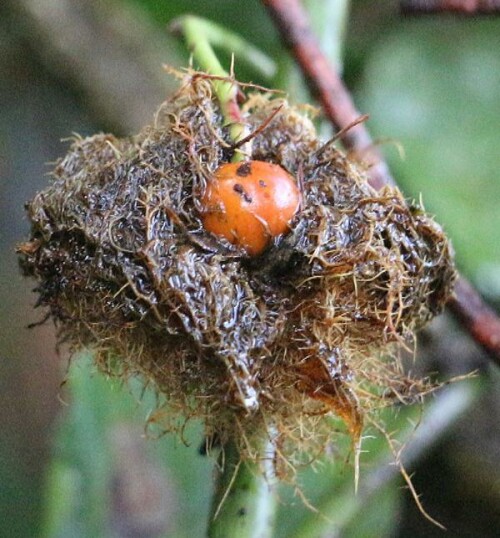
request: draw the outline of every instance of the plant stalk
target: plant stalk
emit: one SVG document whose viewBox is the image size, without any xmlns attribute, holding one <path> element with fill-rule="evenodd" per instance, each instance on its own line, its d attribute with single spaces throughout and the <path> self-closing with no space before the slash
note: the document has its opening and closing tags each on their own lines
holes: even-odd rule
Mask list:
<svg viewBox="0 0 500 538">
<path fill-rule="evenodd" d="M 197 64 L 210 75 L 221 79 L 213 78 L 211 83 L 220 105 L 224 120 L 229 129 L 231 139 L 235 144 L 248 136 L 249 130 L 245 123 L 238 104 L 238 86 L 233 77 L 233 73 L 229 74 L 222 66 L 213 49 L 212 44 L 218 44 L 225 47 L 232 46 L 238 51 L 246 50 L 245 58 L 253 63 L 264 62 L 264 71 L 268 74 L 274 70 L 274 64 L 268 60 L 266 56 L 253 46 L 245 46 L 245 42 L 229 32 L 209 21 L 190 15 L 176 19 L 172 26 L 173 30 L 182 34 Z M 232 161 L 236 162 L 244 160 L 252 151 L 247 142 L 235 150 Z M 226 37 L 228 42 L 224 43 Z"/>
<path fill-rule="evenodd" d="M 249 458 L 243 459 L 238 446 L 234 440 L 227 442 L 221 452 L 220 470 L 213 499 L 212 508 L 208 529 L 208 538 L 271 538 L 273 533 L 276 504 L 273 485 L 274 477 L 274 456 L 275 450 L 271 437 L 267 442 L 262 444 L 257 451 L 257 458 L 255 462 Z M 195 61 L 201 69 L 214 77 L 210 81 L 218 101 L 231 138 L 235 145 L 235 152 L 231 161 L 236 162 L 246 159 L 251 153 L 250 143 L 246 142 L 237 149 L 236 144 L 246 138 L 249 132 L 238 105 L 238 86 L 231 71 L 229 75 L 221 65 L 212 47 L 213 43 L 227 47 L 233 46 L 242 53 L 246 49 L 246 60 L 262 61 L 263 55 L 254 47 L 246 46 L 242 40 L 211 22 L 192 16 L 185 16 L 175 20 L 172 27 L 174 31 L 183 35 Z M 269 64 L 263 63 L 270 70 Z"/>
<path fill-rule="evenodd" d="M 235 443 L 231 441 L 224 446 L 221 454 L 222 468 L 217 480 L 216 490 L 213 500 L 208 532 L 209 538 L 271 538 L 273 534 L 276 505 L 276 499 L 274 491 L 274 448 L 271 441 L 267 441 L 267 446 L 263 446 L 263 458 L 258 462 L 242 461 L 240 452 Z"/>
</svg>

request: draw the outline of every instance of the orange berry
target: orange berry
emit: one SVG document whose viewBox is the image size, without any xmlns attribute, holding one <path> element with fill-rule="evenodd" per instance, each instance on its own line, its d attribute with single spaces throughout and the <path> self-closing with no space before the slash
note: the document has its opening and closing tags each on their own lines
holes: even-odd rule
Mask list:
<svg viewBox="0 0 500 538">
<path fill-rule="evenodd" d="M 289 232 L 289 223 L 299 208 L 300 194 L 294 179 L 281 166 L 261 161 L 247 161 L 236 163 L 226 163 L 219 167 L 208 184 L 201 201 L 202 207 L 202 218 L 205 229 L 228 240 L 232 243 L 242 247 L 251 255 L 258 255 L 265 249 L 273 237 Z"/>
</svg>

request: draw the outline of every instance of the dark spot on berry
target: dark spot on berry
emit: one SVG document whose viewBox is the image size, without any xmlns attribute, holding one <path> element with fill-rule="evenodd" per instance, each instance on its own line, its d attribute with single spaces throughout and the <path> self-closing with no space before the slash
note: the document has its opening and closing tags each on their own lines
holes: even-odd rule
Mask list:
<svg viewBox="0 0 500 538">
<path fill-rule="evenodd" d="M 238 517 L 242 517 L 246 515 L 246 509 L 243 507 L 238 510 L 237 515 Z"/>
<path fill-rule="evenodd" d="M 263 180 L 259 180 L 259 185 L 262 187 L 267 187 L 267 185 L 265 181 Z"/>
<path fill-rule="evenodd" d="M 244 162 L 237 168 L 236 173 L 239 177 L 245 177 L 251 174 L 251 163 L 249 162 Z"/>
<path fill-rule="evenodd" d="M 242 196 L 245 202 L 250 203 L 253 201 L 251 197 L 245 191 L 242 185 L 238 183 L 237 183 L 233 186 L 233 190 Z"/>
</svg>

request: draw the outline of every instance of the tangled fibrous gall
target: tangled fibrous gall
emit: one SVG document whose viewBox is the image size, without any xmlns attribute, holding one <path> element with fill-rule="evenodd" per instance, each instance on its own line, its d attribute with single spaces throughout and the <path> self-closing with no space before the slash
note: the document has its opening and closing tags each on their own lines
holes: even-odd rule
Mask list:
<svg viewBox="0 0 500 538">
<path fill-rule="evenodd" d="M 290 460 L 305 451 L 325 445 L 333 431 L 325 415 L 340 416 L 354 440 L 359 437 L 366 414 L 391 403 L 411 401 L 428 389 L 428 381 L 406 377 L 397 358 L 397 348 L 413 342 L 414 332 L 441 311 L 452 291 L 455 276 L 450 245 L 439 226 L 419 206 L 408 204 L 398 189 L 387 187 L 378 192 L 369 186 L 364 170 L 330 143 L 321 143 L 308 117 L 279 97 L 256 91 L 248 97 L 242 111 L 249 130 L 254 132 L 247 168 L 256 160 L 280 165 L 296 182 L 301 203 L 286 233 L 270 238 L 266 250 L 253 256 L 241 245 L 205 229 L 203 197 L 220 167 L 231 160 L 235 150 L 207 76 L 189 73 L 178 93 L 160 107 L 154 122 L 135 137 L 120 139 L 105 134 L 74 140 L 66 156 L 57 163 L 50 186 L 36 195 L 27 207 L 32 227 L 30 240 L 18 246 L 24 273 L 38 279 L 39 304 L 48 307 L 58 327 L 60 339 L 75 349 L 90 345 L 101 368 L 123 378 L 138 373 L 168 398 L 170 412 L 204 419 L 207 433 L 239 441 L 243 453 L 251 453 L 252 438 L 272 427 L 279 452 Z"/>
</svg>

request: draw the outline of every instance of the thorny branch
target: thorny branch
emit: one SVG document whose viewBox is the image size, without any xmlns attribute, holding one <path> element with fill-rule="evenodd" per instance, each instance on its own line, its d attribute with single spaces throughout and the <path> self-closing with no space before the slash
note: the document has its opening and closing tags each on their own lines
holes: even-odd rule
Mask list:
<svg viewBox="0 0 500 538">
<path fill-rule="evenodd" d="M 438 13 L 454 13 L 464 15 L 487 15 L 496 13 L 500 13 L 500 0 L 401 0 L 400 6 L 402 14 L 415 15 L 420 15 Z"/>
<path fill-rule="evenodd" d="M 344 129 L 360 116 L 354 104 L 351 96 L 340 77 L 321 50 L 307 19 L 306 13 L 298 0 L 262 0 L 271 15 L 283 39 L 298 63 L 313 90 L 317 95 L 323 107 L 326 116 L 337 129 Z M 479 294 L 465 278 L 460 277 L 455 288 L 455 296 L 449 304 L 451 310 L 474 340 L 482 346 L 492 360 L 500 366 L 500 319 L 496 314 L 483 300 Z M 342 138 L 347 148 L 366 157 L 368 151 L 370 166 L 370 182 L 376 189 L 386 185 L 396 185 L 387 165 L 380 154 L 373 146 L 372 140 L 364 124 L 360 123 L 348 131 Z"/>
</svg>

